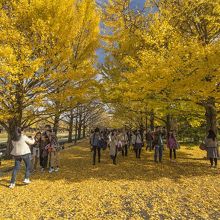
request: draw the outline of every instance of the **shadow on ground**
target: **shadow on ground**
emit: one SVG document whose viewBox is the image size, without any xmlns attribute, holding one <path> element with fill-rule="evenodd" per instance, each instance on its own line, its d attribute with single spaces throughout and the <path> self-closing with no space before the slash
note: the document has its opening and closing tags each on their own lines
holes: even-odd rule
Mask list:
<svg viewBox="0 0 220 220">
<path fill-rule="evenodd" d="M 195 153 L 198 151 L 185 149 L 177 152 L 177 162 L 170 162 L 168 158 L 168 150 L 164 151 L 163 163 L 154 164 L 153 157 L 153 152 L 147 152 L 143 150 L 141 159 L 136 159 L 132 150 L 129 151 L 129 156 L 123 158 L 120 152 L 119 153 L 116 166 L 111 163 L 108 148 L 106 151 L 102 151 L 101 163 L 94 166 L 92 164 L 92 153 L 85 142 L 78 146 L 61 152 L 61 162 L 62 166 L 60 172 L 50 174 L 47 172 L 42 173 L 39 171 L 32 175 L 32 179 L 48 180 L 53 181 L 60 180 L 62 179 L 69 182 L 80 182 L 93 179 L 108 181 L 127 180 L 135 181 L 133 180 L 144 181 L 154 181 L 163 178 L 168 178 L 177 181 L 181 180 L 182 177 L 205 176 L 209 175 L 213 176 L 218 175 L 218 170 L 210 170 L 208 161 L 204 159 L 204 155 L 197 159 Z M 0 185 L 5 185 L 5 182 L 0 181 Z"/>
</svg>

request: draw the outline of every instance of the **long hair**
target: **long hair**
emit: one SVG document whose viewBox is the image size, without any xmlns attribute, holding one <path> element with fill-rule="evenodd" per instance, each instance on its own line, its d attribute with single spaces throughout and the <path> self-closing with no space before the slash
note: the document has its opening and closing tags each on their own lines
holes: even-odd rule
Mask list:
<svg viewBox="0 0 220 220">
<path fill-rule="evenodd" d="M 38 134 L 42 135 L 40 131 L 36 133 L 35 138 L 34 136 L 35 142 L 37 140 L 37 136 Z M 40 139 L 39 142 L 41 139 L 40 137 Z"/>
<path fill-rule="evenodd" d="M 208 134 L 207 138 L 212 139 L 213 139 L 214 142 L 216 139 L 216 135 L 214 131 L 210 129 L 208 132 Z"/>
<path fill-rule="evenodd" d="M 95 129 L 95 133 L 100 131 L 98 127 Z"/>
<path fill-rule="evenodd" d="M 172 130 L 169 134 L 168 132 L 168 137 L 171 138 L 175 138 L 173 131 Z"/>
<path fill-rule="evenodd" d="M 12 141 L 19 141 L 21 137 L 22 129 L 19 127 L 15 127 L 14 133 L 13 133 L 12 137 Z"/>
</svg>

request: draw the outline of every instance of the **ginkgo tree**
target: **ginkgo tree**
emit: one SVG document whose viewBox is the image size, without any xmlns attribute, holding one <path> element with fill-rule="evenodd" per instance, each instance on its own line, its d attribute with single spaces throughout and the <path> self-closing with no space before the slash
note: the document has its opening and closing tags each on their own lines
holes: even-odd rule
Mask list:
<svg viewBox="0 0 220 220">
<path fill-rule="evenodd" d="M 113 29 L 107 38 L 106 43 L 110 49 L 106 49 L 108 56 L 103 70 L 105 79 L 105 89 L 109 83 L 114 92 L 109 92 L 107 99 L 113 102 L 120 101 L 125 106 L 130 106 L 140 108 L 140 104 L 133 106 L 131 102 L 138 102 L 142 103 L 142 110 L 147 108 L 147 112 L 151 112 L 152 108 L 156 112 L 164 112 L 168 120 L 169 116 L 181 114 L 190 110 L 198 111 L 197 106 L 203 106 L 206 112 L 207 128 L 211 128 L 217 132 L 217 125 L 216 120 L 219 97 L 219 64 L 218 60 L 219 54 L 219 1 L 207 1 L 168 1 L 146 1 L 146 7 L 148 13 L 139 11 L 133 17 L 138 16 L 146 21 L 135 26 L 135 20 L 129 19 L 135 27 L 133 32 L 128 32 L 128 28 L 125 27 L 127 14 L 129 14 L 129 6 L 124 10 L 115 9 L 113 18 L 117 18 L 118 14 L 124 18 L 120 21 L 125 25 L 118 24 L 106 23 L 106 25 Z M 132 45 L 141 45 L 135 48 L 132 54 L 128 48 Z M 112 10 L 111 3 L 107 7 Z M 113 43 L 109 44 L 108 37 Z M 116 83 L 113 77 L 117 79 Z"/>
<path fill-rule="evenodd" d="M 96 83 L 95 79 L 96 73 L 95 65 L 97 60 L 96 50 L 99 46 L 99 30 L 100 14 L 95 2 L 95 1 L 86 0 L 82 1 L 78 1 L 76 5 L 76 9 L 75 16 L 77 19 L 77 29 L 74 30 L 74 34 L 71 41 L 72 52 L 69 58 L 69 62 L 65 69 L 59 69 L 59 80 L 55 79 L 55 86 L 51 89 L 53 90 L 47 98 L 50 100 L 50 105 L 48 106 L 48 110 L 53 112 L 55 108 L 54 117 L 54 126 L 55 130 L 58 130 L 59 121 L 61 114 L 74 108 L 80 103 L 88 102 L 90 98 L 89 99 L 87 93 L 91 93 L 91 89 Z M 65 77 L 67 73 L 70 77 Z"/>
<path fill-rule="evenodd" d="M 5 128 L 9 135 L 9 143 L 13 134 L 15 126 L 27 127 L 46 116 L 51 115 L 56 109 L 47 109 L 52 100 L 59 100 L 58 96 L 64 98 L 64 102 L 68 103 L 66 97 L 75 95 L 71 94 L 78 89 L 79 85 L 85 80 L 87 82 L 94 74 L 93 64 L 95 59 L 95 49 L 97 46 L 99 27 L 99 17 L 98 12 L 94 6 L 96 1 L 79 1 L 65 0 L 61 2 L 57 0 L 51 0 L 47 1 L 39 0 L 34 1 L 26 0 L 14 1 L 16 0 L 6 1 L 1 0 L 0 3 L 0 28 L 1 32 L 0 39 L 0 91 L 1 95 L 0 100 L 1 125 Z M 75 81 L 79 81 L 76 90 L 73 90 Z M 60 96 L 56 93 L 57 89 L 61 91 Z M 9 144 L 8 152 L 9 154 L 11 145 Z"/>
</svg>

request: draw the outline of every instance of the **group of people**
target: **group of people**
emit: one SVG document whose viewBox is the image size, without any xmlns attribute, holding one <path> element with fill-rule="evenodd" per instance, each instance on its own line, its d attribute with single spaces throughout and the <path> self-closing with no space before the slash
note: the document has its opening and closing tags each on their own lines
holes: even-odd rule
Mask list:
<svg viewBox="0 0 220 220">
<path fill-rule="evenodd" d="M 37 132 L 34 137 L 24 135 L 20 127 L 16 127 L 12 138 L 12 142 L 13 148 L 11 154 L 15 160 L 15 165 L 13 169 L 12 176 L 10 183 L 10 188 L 15 188 L 16 176 L 20 168 L 21 161 L 24 161 L 26 169 L 24 183 L 29 185 L 30 181 L 30 176 L 31 172 L 33 172 L 37 170 L 39 163 L 42 173 L 49 167 L 49 173 L 60 171 L 59 170 L 60 165 L 59 160 L 59 151 L 61 150 L 61 146 L 59 144 L 55 133 L 52 129 L 50 125 L 46 125 L 43 132 Z"/>
<path fill-rule="evenodd" d="M 176 161 L 176 151 L 179 147 L 179 143 L 178 143 L 173 131 L 169 131 L 168 136 L 166 130 L 161 127 L 157 127 L 155 131 L 151 131 L 149 130 L 146 132 L 142 130 L 135 130 L 133 131 L 124 129 L 112 130 L 110 131 L 106 129 L 102 131 L 98 128 L 91 132 L 90 139 L 91 150 L 93 151 L 93 165 L 97 164 L 96 163 L 96 156 L 98 152 L 98 161 L 100 164 L 101 156 L 101 149 L 105 149 L 109 146 L 110 157 L 116 166 L 116 159 L 119 152 L 122 152 L 123 157 L 128 155 L 128 149 L 132 148 L 134 150 L 136 158 L 140 158 L 142 150 L 146 139 L 146 149 L 152 151 L 154 148 L 154 161 L 157 163 L 162 161 L 164 146 L 164 140 L 167 139 L 167 146 L 170 151 L 170 161 Z"/>
<path fill-rule="evenodd" d="M 134 131 L 124 129 L 112 130 L 106 129 L 102 131 L 98 128 L 91 132 L 90 139 L 91 150 L 93 153 L 93 165 L 96 165 L 96 158 L 98 154 L 98 163 L 101 163 L 101 150 L 109 149 L 110 157 L 114 165 L 116 165 L 117 156 L 120 152 L 124 158 L 128 156 L 129 149 L 133 150 L 137 159 L 141 158 L 141 153 L 146 141 L 146 150 L 154 151 L 154 163 L 162 162 L 164 146 L 165 140 L 169 151 L 170 161 L 176 161 L 176 151 L 180 146 L 172 130 L 168 132 L 163 128 L 157 127 L 155 131 L 134 130 Z M 62 148 L 59 144 L 55 133 L 52 129 L 50 125 L 46 125 L 44 132 L 39 132 L 33 137 L 29 137 L 24 134 L 21 129 L 17 127 L 12 138 L 12 143 L 13 147 L 11 154 L 15 160 L 15 165 L 13 169 L 12 176 L 9 187 L 14 189 L 15 185 L 17 172 L 19 171 L 21 162 L 24 161 L 26 168 L 24 183 L 29 185 L 30 181 L 30 173 L 36 171 L 39 162 L 42 173 L 49 167 L 49 173 L 60 171 L 59 170 L 60 165 L 59 160 L 59 152 Z M 209 130 L 208 136 L 206 137 L 204 143 L 199 147 L 203 150 L 207 150 L 207 157 L 210 161 L 211 167 L 213 168 L 217 167 L 217 162 L 219 155 L 217 137 L 213 130 Z"/>
</svg>

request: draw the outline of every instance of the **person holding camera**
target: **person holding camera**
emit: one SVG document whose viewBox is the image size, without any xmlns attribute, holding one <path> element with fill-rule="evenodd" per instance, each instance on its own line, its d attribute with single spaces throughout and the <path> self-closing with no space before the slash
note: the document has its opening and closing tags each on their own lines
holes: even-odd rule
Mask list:
<svg viewBox="0 0 220 220">
<path fill-rule="evenodd" d="M 33 145 L 35 142 L 36 141 L 32 138 L 29 138 L 25 135 L 22 132 L 21 128 L 17 127 L 16 126 L 14 133 L 14 134 L 12 137 L 12 142 L 13 148 L 11 153 L 12 157 L 13 155 L 15 160 L 15 165 L 13 169 L 12 176 L 9 188 L 15 188 L 16 176 L 20 168 L 21 162 L 24 161 L 26 169 L 25 174 L 25 178 L 23 182 L 26 184 L 32 183 L 31 182 L 29 178 L 30 177 L 31 165 L 31 153 L 29 145 Z"/>
</svg>

